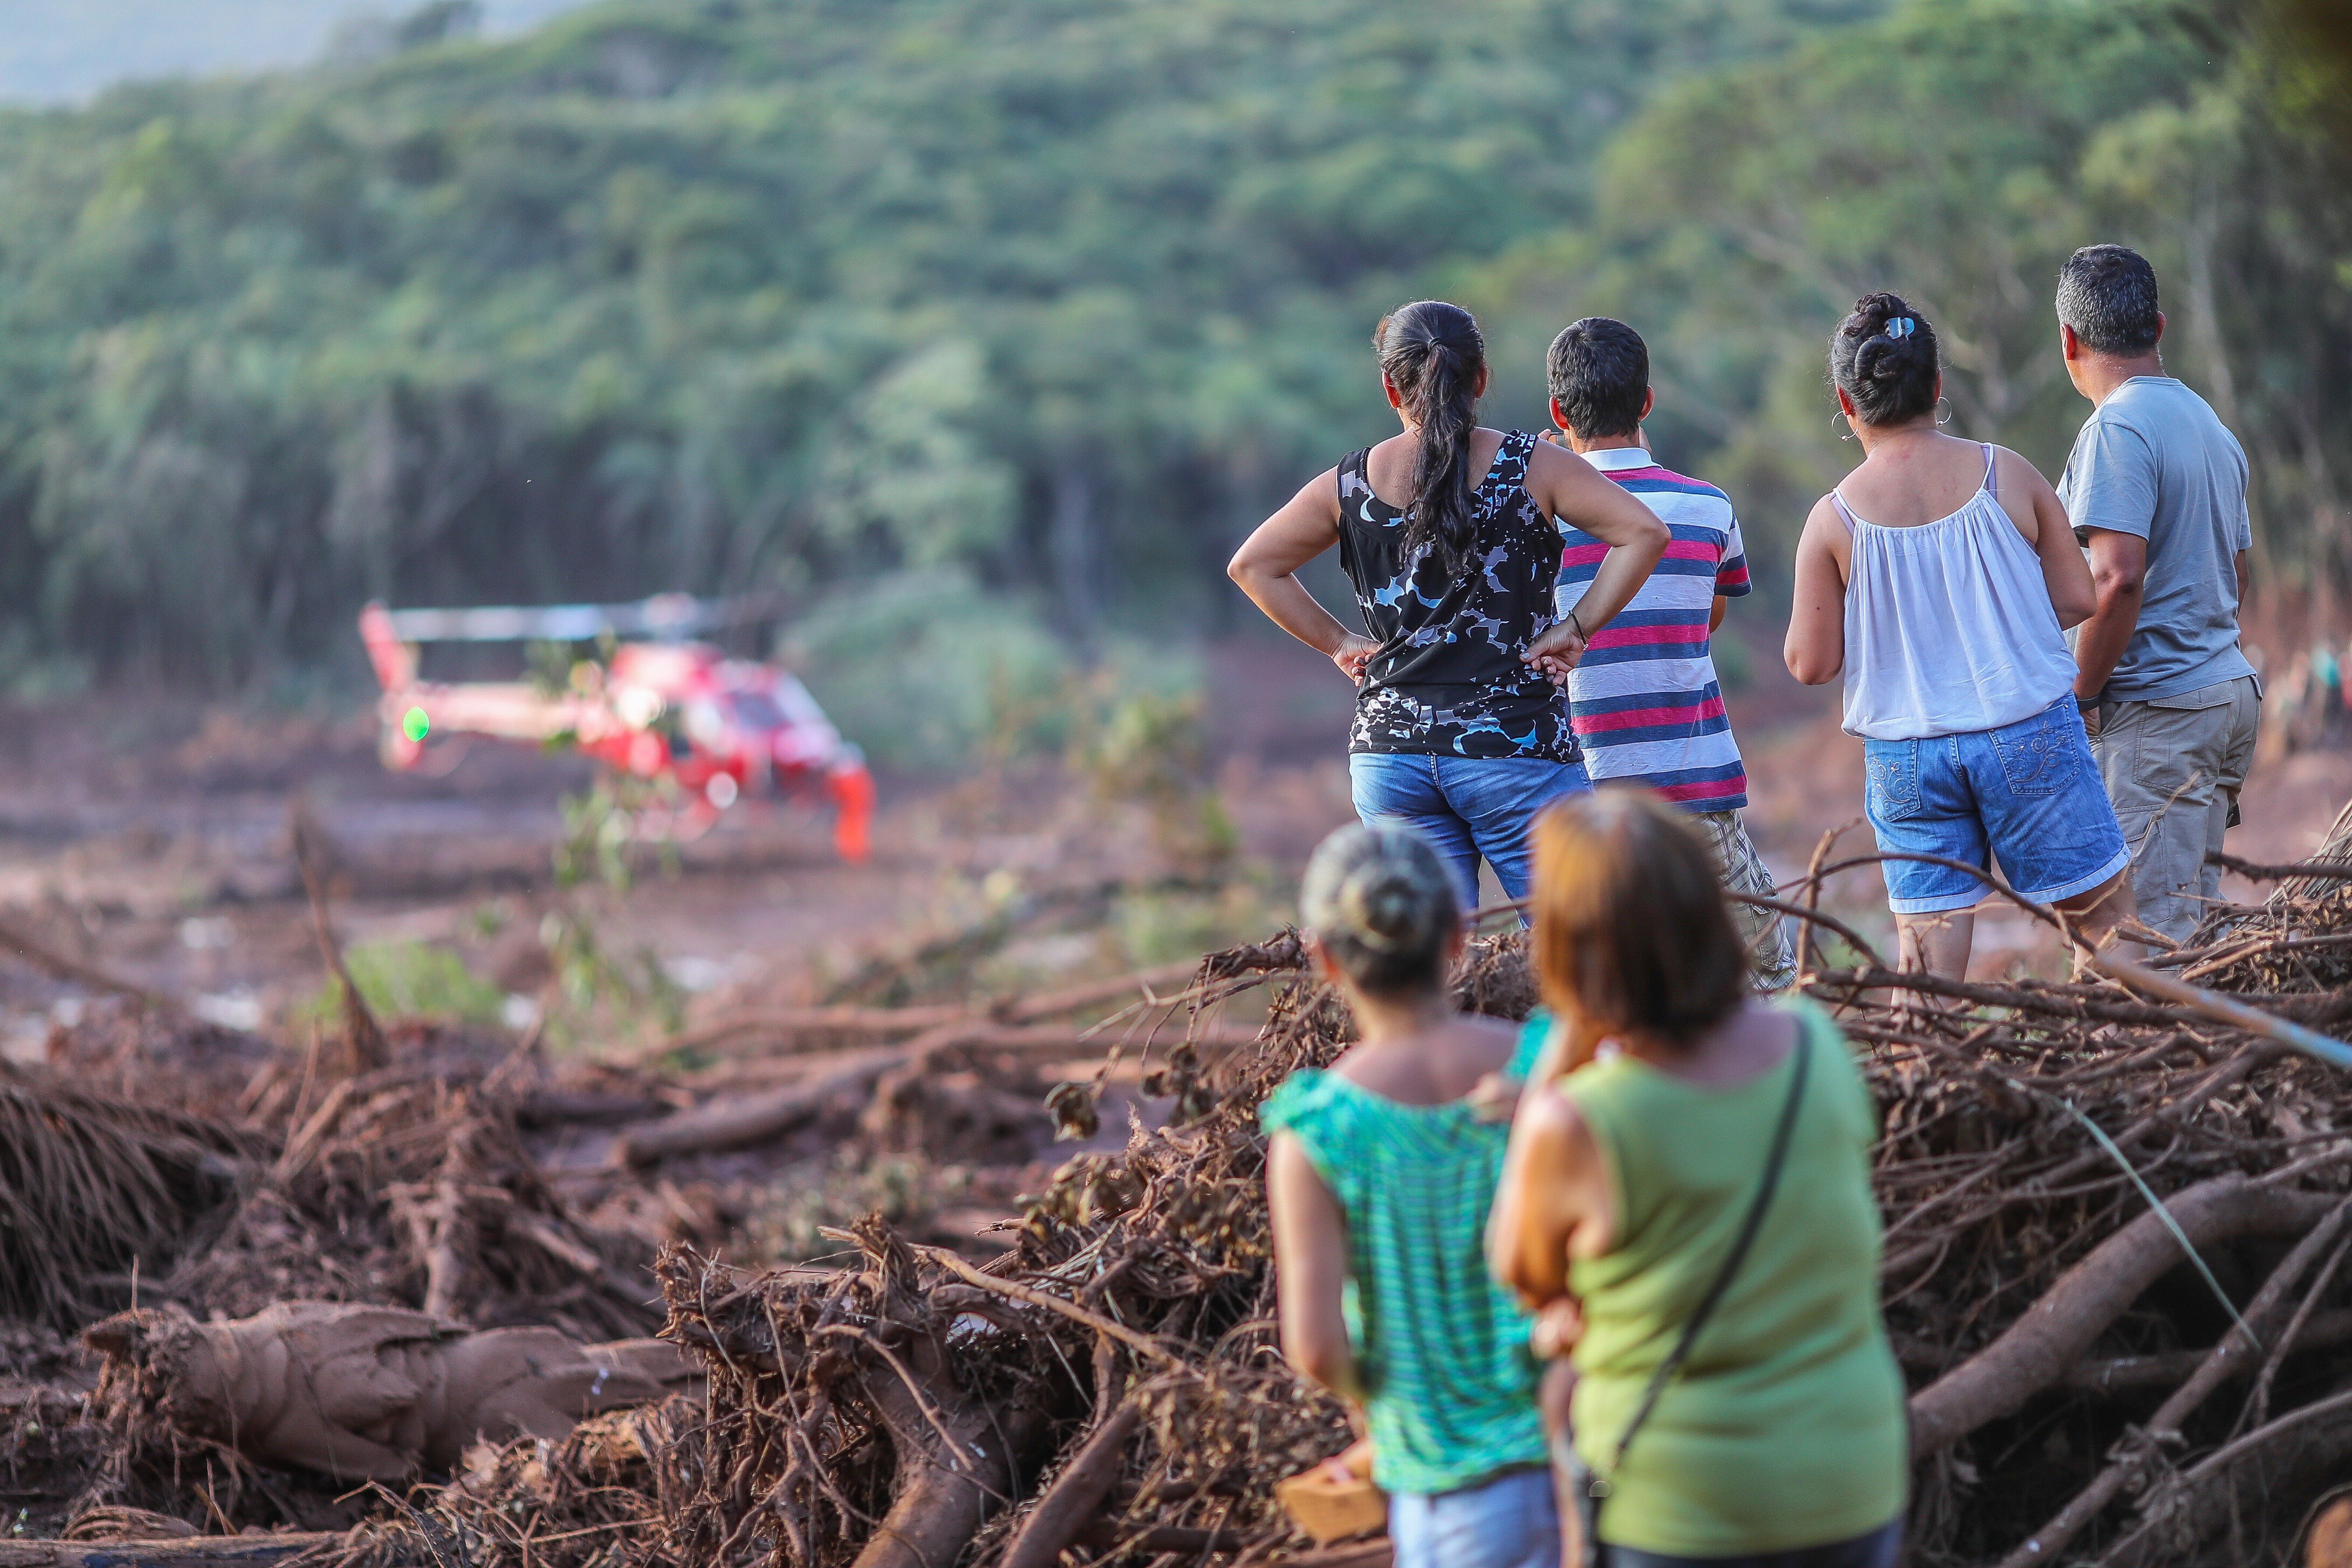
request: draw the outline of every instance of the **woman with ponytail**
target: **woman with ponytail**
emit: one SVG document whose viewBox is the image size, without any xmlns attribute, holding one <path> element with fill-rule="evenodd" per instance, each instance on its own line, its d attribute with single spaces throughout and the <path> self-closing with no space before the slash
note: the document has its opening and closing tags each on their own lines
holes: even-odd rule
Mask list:
<svg viewBox="0 0 2352 1568">
<path fill-rule="evenodd" d="M 1403 430 L 1319 475 L 1253 533 L 1232 560 L 1229 574 L 1277 625 L 1331 658 L 1360 689 L 1349 749 L 1352 799 L 1364 822 L 1402 821 L 1423 832 L 1444 859 L 1465 908 L 1475 903 L 1477 861 L 1484 856 L 1508 898 L 1527 895 L 1527 825 L 1549 801 L 1588 787 L 1561 687 L 1592 634 L 1625 605 L 1665 550 L 1670 534 L 1648 508 L 1579 458 L 1528 434 L 1478 426 L 1475 411 L 1489 383 L 1483 340 L 1470 312 L 1443 301 L 1421 300 L 1384 317 L 1374 337 L 1383 391 Z M 1610 547 L 1593 584 L 1570 614 L 1555 618 L 1554 592 L 1562 560 L 1561 524 L 1580 529 Z M 1368 635 L 1352 632 L 1312 597 L 1296 573 L 1336 544 Z"/>
<path fill-rule="evenodd" d="M 1263 1103 L 1281 1343 L 1291 1363 L 1353 1405 L 1365 1439 L 1325 1468 L 1330 1479 L 1374 1482 L 1386 1492 L 1396 1568 L 1555 1568 L 1561 1542 L 1528 1342 L 1531 1320 L 1486 1273 L 1482 1238 L 1507 1145 L 1507 1105 L 1487 1103 L 1487 1079 L 1527 1078 L 1536 1048 L 1517 1058 L 1512 1026 L 1456 1011 L 1446 984 L 1465 931 L 1446 867 L 1418 834 L 1393 826 L 1341 828 L 1318 847 L 1305 874 L 1301 915 L 1318 972 L 1338 988 L 1354 1019 L 1360 1041 L 1328 1067 L 1297 1071 Z"/>
</svg>

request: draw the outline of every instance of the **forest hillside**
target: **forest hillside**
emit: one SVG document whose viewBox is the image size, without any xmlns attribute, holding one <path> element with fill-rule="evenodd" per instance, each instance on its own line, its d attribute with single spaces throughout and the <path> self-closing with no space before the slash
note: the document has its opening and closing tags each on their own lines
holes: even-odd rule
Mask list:
<svg viewBox="0 0 2352 1568">
<path fill-rule="evenodd" d="M 1423 292 L 1460 298 L 1486 319 L 1500 372 L 1492 420 L 1538 419 L 1543 344 L 1576 314 L 1619 313 L 1650 335 L 1659 364 L 1661 453 L 1733 491 L 1769 584 L 1809 500 L 1841 470 L 1819 363 L 1823 334 L 1858 291 L 1890 285 L 1912 294 L 1946 336 L 1954 429 L 2010 442 L 2054 470 L 2084 411 L 2060 373 L 2048 300 L 2058 260 L 2095 238 L 2144 246 L 2164 274 L 2178 368 L 2213 398 L 2255 454 L 2265 562 L 2280 582 L 2325 583 L 2342 571 L 2352 458 L 2352 228 L 2318 111 L 2328 95 L 2275 29 L 2215 0 L 1299 0 L 1278 10 L 1224 0 L 612 0 L 501 39 L 413 17 L 393 47 L 278 75 L 117 88 L 81 108 L 0 112 L 0 678 L 31 688 L 127 676 L 228 689 L 353 661 L 349 616 L 369 595 L 420 605 L 777 587 L 826 626 L 1000 639 L 1213 625 L 1234 608 L 1219 566 L 1238 534 L 1316 470 L 1385 427 L 1365 342 L 1382 310 Z"/>
</svg>

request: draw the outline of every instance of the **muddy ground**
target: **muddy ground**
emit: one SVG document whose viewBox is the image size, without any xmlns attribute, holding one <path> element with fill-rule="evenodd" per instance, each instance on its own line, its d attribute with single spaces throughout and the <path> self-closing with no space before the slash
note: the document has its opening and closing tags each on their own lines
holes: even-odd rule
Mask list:
<svg viewBox="0 0 2352 1568">
<path fill-rule="evenodd" d="M 1187 810 L 1210 801 L 1232 822 L 1232 852 L 1208 864 L 1173 846 L 1148 807 L 1111 797 L 1053 757 L 951 778 L 883 777 L 872 862 L 841 864 L 816 811 L 793 805 L 746 805 L 694 842 L 641 853 L 631 886 L 560 886 L 551 869 L 565 813 L 593 780 L 578 761 L 484 742 L 437 752 L 418 773 L 390 773 L 377 761 L 371 712 L 301 715 L 122 696 L 14 713 L 0 740 L 0 925 L 128 982 L 186 1000 L 205 1018 L 298 1051 L 309 1030 L 336 1026 L 289 825 L 297 809 L 316 825 L 337 934 L 351 953 L 456 954 L 473 984 L 471 1025 L 490 1053 L 541 1018 L 542 1047 L 559 1060 L 628 1056 L 681 1029 L 777 1005 L 1001 997 L 1172 963 L 1265 935 L 1288 920 L 1297 873 L 1319 837 L 1351 817 L 1343 755 L 1350 693 L 1328 664 L 1285 639 L 1244 638 L 1213 648 Z M 867 1142 L 841 1154 L 842 1119 L 821 1120 L 761 1149 L 669 1163 L 651 1184 L 614 1180 L 607 1165 L 622 1113 L 541 1131 L 532 1151 L 582 1207 L 646 1234 L 772 1258 L 814 1246 L 814 1229 L 870 1205 L 937 1216 L 936 1239 L 977 1245 L 1071 1148 L 1053 1144 L 1033 1099 L 1027 1121 L 949 1160 Z M 1822 834 L 1861 819 L 1861 746 L 1837 730 L 1835 693 L 1798 688 L 1759 647 L 1730 704 L 1752 773 L 1751 827 L 1768 861 L 1786 878 L 1801 873 Z M 2252 860 L 2291 860 L 2314 849 L 2352 788 L 2352 752 L 2268 757 L 2252 781 L 2231 848 Z M 0 1052 L 23 1062 L 55 1057 L 57 1031 L 107 1005 L 92 988 L 0 953 Z M 2023 918 L 1996 910 L 1979 921 L 1978 973 L 2059 973 L 2055 947 Z M 1829 903 L 1875 941 L 1889 929 L 1876 878 L 1867 871 L 1838 879 Z M 1099 1145 L 1119 1147 L 1130 1110 L 1153 1124 L 1167 1111 L 1139 1096 L 1140 1067 L 1114 1073 Z M 1099 1051 L 1032 1063 L 1019 1092 L 1095 1072 Z M 600 1001 L 576 952 L 583 935 L 623 983 Z M 434 1013 L 457 1005 L 440 984 L 387 1011 Z M 908 963 L 929 944 L 949 950 L 940 963 Z"/>
<path fill-rule="evenodd" d="M 0 1322 L 0 1419 L 53 1429 L 0 1468 L 21 1531 L 50 1535 L 127 1499 L 194 1521 L 196 1494 L 109 1458 L 96 1355 L 73 1346 L 70 1330 L 129 1304 L 235 1318 L 298 1296 L 454 1312 L 477 1328 L 548 1322 L 584 1339 L 648 1331 L 661 1321 L 643 1263 L 673 1242 L 720 1265 L 759 1268 L 842 1257 L 846 1227 L 877 1212 L 908 1239 L 987 1261 L 1123 1157 L 1134 1128 L 1192 1127 L 1196 1066 L 1249 1061 L 1265 994 L 1245 990 L 1143 1044 L 1181 1009 L 1136 1004 L 1184 987 L 1202 954 L 1226 948 L 1219 975 L 1296 963 L 1262 942 L 1286 921 L 1307 851 L 1349 813 L 1343 752 L 1350 694 L 1327 663 L 1270 638 L 1211 649 L 1201 728 L 1142 766 L 1107 771 L 1075 755 L 1002 760 L 958 778 L 884 777 L 871 864 L 841 865 L 819 816 L 795 805 L 740 810 L 692 842 L 636 847 L 627 881 L 555 871 L 594 779 L 574 761 L 488 744 L 442 753 L 414 775 L 383 770 L 367 713 L 307 715 L 121 696 L 11 714 L 0 731 L 0 1051 L 37 1068 L 24 1082 L 232 1121 L 280 1153 L 192 1248 L 169 1231 L 82 1268 L 78 1310 Z M 1794 877 L 1822 837 L 1861 817 L 1861 746 L 1837 731 L 1834 693 L 1804 691 L 1759 656 L 1731 704 L 1752 775 L 1751 826 L 1769 863 Z M 2352 787 L 2352 753 L 2265 754 L 2230 848 L 2252 861 L 2291 861 L 2315 848 Z M 388 1045 L 374 1070 L 336 1068 L 353 1031 L 333 997 L 296 846 L 299 821 L 339 953 L 399 994 L 379 1005 Z M 366 1511 L 336 1489 L 254 1493 L 212 1524 L 341 1530 Z M 2058 953 L 2019 921 L 1996 913 L 1979 924 L 1979 975 L 2056 974 Z M 660 1148 L 663 1129 L 777 1094 L 803 1103 L 758 1136 Z M 1829 906 L 1876 941 L 1888 927 L 1874 876 L 1833 883 Z M 459 1274 L 436 1285 L 436 1250 L 455 1237 Z M 182 1003 L 128 1005 L 109 984 Z"/>
<path fill-rule="evenodd" d="M 960 925 L 1026 889 L 1150 878 L 1157 857 L 1150 824 L 1045 760 L 982 777 L 884 777 L 871 863 L 840 864 L 812 809 L 750 803 L 669 858 L 647 858 L 625 897 L 601 888 L 559 899 L 550 853 L 565 830 L 560 802 L 588 788 L 592 773 L 578 761 L 484 742 L 437 752 L 420 773 L 388 773 L 376 760 L 372 716 L 361 704 L 341 718 L 112 694 L 9 714 L 0 729 L 0 910 L 29 935 L 239 1026 L 280 1021 L 317 994 L 322 976 L 288 830 L 289 807 L 299 801 L 321 828 L 341 936 L 349 945 L 421 943 L 455 947 L 475 976 L 509 996 L 509 1022 L 527 1018 L 549 982 L 545 921 L 551 907 L 583 911 L 604 952 L 653 960 L 687 1018 L 747 1004 L 813 1000 L 880 954 Z M 1343 753 L 1349 694 L 1327 664 L 1288 641 L 1252 637 L 1212 649 L 1201 787 L 1233 822 L 1236 853 L 1214 876 L 1223 892 L 1121 904 L 1094 931 L 1052 932 L 1013 944 L 992 978 L 1012 986 L 1116 973 L 1255 936 L 1280 917 L 1307 849 L 1349 815 Z M 1797 688 L 1760 646 L 1729 705 L 1751 769 L 1750 827 L 1775 870 L 1797 875 L 1822 833 L 1861 819 L 1861 745 L 1837 730 L 1835 693 Z M 2314 848 L 2352 788 L 2352 752 L 2266 755 L 2251 781 L 2231 850 L 2253 860 L 2290 860 Z M 0 961 L 0 1049 L 22 1058 L 85 1001 L 84 987 Z M 2021 921 L 1993 914 L 1980 925 L 1979 966 L 1988 973 L 2047 959 Z M 1838 897 L 1874 936 L 1887 923 L 1869 877 L 1846 878 Z"/>
</svg>

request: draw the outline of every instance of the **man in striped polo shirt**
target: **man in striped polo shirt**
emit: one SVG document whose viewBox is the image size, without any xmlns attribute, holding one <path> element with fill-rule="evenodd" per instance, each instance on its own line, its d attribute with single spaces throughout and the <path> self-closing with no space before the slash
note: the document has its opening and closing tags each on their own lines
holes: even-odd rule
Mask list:
<svg viewBox="0 0 2352 1568">
<path fill-rule="evenodd" d="M 1669 528 L 1673 542 L 1627 607 L 1597 631 L 1568 680 L 1572 725 L 1595 784 L 1615 779 L 1646 784 L 1689 812 L 1714 851 L 1720 877 L 1730 890 L 1772 895 L 1774 880 L 1759 858 L 1739 813 L 1747 799 L 1746 773 L 1728 721 L 1708 643 L 1731 598 L 1751 592 L 1740 531 L 1729 500 L 1720 489 L 1657 465 L 1640 426 L 1654 406 L 1646 344 L 1631 327 L 1612 319 L 1591 316 L 1565 328 L 1550 347 L 1548 363 L 1551 413 L 1559 440 L 1644 501 Z M 1735 902 L 1732 911 L 1750 946 L 1754 984 L 1760 990 L 1782 990 L 1795 980 L 1794 959 L 1782 920 L 1770 911 Z M 1566 545 L 1556 596 L 1564 616 L 1582 595 L 1608 551 L 1603 542 L 1564 527 Z"/>
</svg>

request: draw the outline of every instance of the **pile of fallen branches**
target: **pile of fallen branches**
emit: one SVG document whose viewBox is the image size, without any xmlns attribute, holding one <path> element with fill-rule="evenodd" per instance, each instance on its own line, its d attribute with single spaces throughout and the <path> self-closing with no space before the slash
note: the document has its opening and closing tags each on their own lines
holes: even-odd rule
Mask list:
<svg viewBox="0 0 2352 1568">
<path fill-rule="evenodd" d="M 1034 1094 L 1036 1068 L 1097 1054 L 1100 1074 L 1056 1087 L 1034 1114 L 1094 1144 L 1034 1183 L 998 1258 L 918 1245 L 876 1217 L 831 1233 L 840 1252 L 814 1264 L 751 1273 L 675 1246 L 655 1266 L 670 1337 L 706 1369 L 707 1407 L 591 1421 L 561 1443 L 479 1449 L 450 1485 L 374 1502 L 374 1521 L 317 1549 L 339 1568 L 460 1561 L 483 1567 L 1043 1568 L 1152 1554 L 1248 1565 L 1310 1552 L 1273 1500 L 1273 1484 L 1348 1440 L 1340 1406 L 1290 1374 L 1277 1350 L 1257 1105 L 1286 1075 L 1342 1051 L 1352 1023 L 1289 932 L 1170 972 L 994 1003 L 766 1009 L 656 1043 L 597 1075 L 546 1076 L 525 1061 L 456 1073 L 404 1065 L 340 1078 L 280 1062 L 242 1100 L 269 1132 L 215 1246 L 161 1279 L 157 1291 L 199 1312 L 241 1313 L 288 1295 L 405 1304 L 479 1322 L 551 1321 L 586 1341 L 640 1326 L 626 1247 L 580 1222 L 535 1172 L 520 1125 L 623 1121 L 606 1181 L 645 1184 L 659 1162 L 767 1142 L 804 1123 L 858 1125 L 875 1147 L 937 1138 L 954 1100 Z M 1834 968 L 1809 943 L 1806 987 L 1853 1039 L 1885 1116 L 1874 1175 L 1886 1224 L 1885 1316 L 1912 1389 L 1915 1559 L 1928 1565 L 2260 1561 L 2288 1547 L 2305 1504 L 2352 1464 L 2352 1079 L 2280 1043 L 2271 1018 L 2333 1030 L 2352 1016 L 2352 879 L 2307 865 L 2266 904 L 2225 909 L 2135 980 L 1946 982 L 1893 975 L 1864 939 L 1798 901 L 1783 906 L 1838 936 L 1853 960 Z M 1515 932 L 1475 942 L 1456 982 L 1467 1006 L 1517 1019 L 1536 1004 L 1522 943 Z M 1132 1123 L 1123 1150 L 1100 1142 L 1109 1084 L 1138 1068 L 1165 1124 Z M 2202 1006 L 2179 983 L 2225 990 L 2263 1013 Z M 1327 1552 L 1326 1563 L 1379 1562 L 1377 1543 Z M 1127 1003 L 1096 1026 L 1060 1022 Z"/>
<path fill-rule="evenodd" d="M 201 1315 L 246 1316 L 281 1300 L 310 1299 L 405 1306 L 484 1326 L 544 1321 L 588 1342 L 640 1334 L 657 1323 L 649 1241 L 607 1234 L 581 1219 L 543 1177 L 522 1140 L 541 1100 L 565 1100 L 524 1050 L 415 1020 L 383 1031 L 396 1065 L 338 1076 L 339 1049 L 320 1041 L 299 1053 L 152 1009 L 100 1012 L 52 1034 L 47 1065 L 0 1071 L 0 1321 L 39 1321 L 68 1332 L 133 1303 L 176 1301 Z"/>
<path fill-rule="evenodd" d="M 1186 963 L 1002 1000 L 885 1007 L 842 1004 L 740 1012 L 660 1041 L 632 1055 L 602 1062 L 597 1070 L 615 1087 L 632 1079 L 678 1091 L 692 1101 L 671 1114 L 628 1127 L 613 1152 L 616 1164 L 644 1167 L 680 1156 L 717 1152 L 761 1143 L 810 1121 L 845 1094 L 881 1108 L 866 1118 L 874 1131 L 950 1065 L 986 1066 L 999 1079 L 1033 1064 L 1098 1054 L 1112 1045 L 1147 1046 L 1160 1028 L 1138 1021 L 1156 1009 L 1164 1022 L 1159 991 L 1180 994 L 1196 965 Z M 1229 1050 L 1255 1041 L 1252 1032 L 1204 1027 L 1186 1036 L 1196 1049 Z M 1049 1021 L 1123 1003 L 1126 1006 L 1085 1026 Z M 662 1064 L 692 1064 L 657 1072 Z"/>
<path fill-rule="evenodd" d="M 0 1319 L 67 1333 L 129 1305 L 226 1320 L 318 1301 L 418 1310 L 418 1321 L 530 1328 L 589 1345 L 642 1335 L 657 1324 L 650 1245 L 588 1225 L 546 1183 L 517 1132 L 514 1091 L 432 1058 L 329 1082 L 316 1064 L 270 1063 L 247 1088 L 247 1118 L 232 1123 L 165 1109 L 147 1100 L 76 1089 L 48 1070 L 0 1079 Z M 98 1509 L 132 1507 L 195 1529 L 233 1533 L 247 1526 L 336 1529 L 365 1514 L 365 1499 L 337 1500 L 351 1487 L 310 1479 L 335 1468 L 295 1444 L 258 1463 L 227 1436 L 172 1417 L 172 1389 L 147 1389 L 151 1397 L 79 1396 L 69 1375 L 57 1410 L 31 1397 L 0 1404 L 0 1427 L 23 1410 L 9 1473 L 23 1471 L 49 1529 Z M 35 1341 L 8 1360 L 64 1367 Z M 166 1079 L 142 1087 L 159 1099 L 173 1087 Z"/>
<path fill-rule="evenodd" d="M 2327 1353 L 2352 1340 L 2352 1314 L 2325 1311 L 2347 1241 L 2346 1122 L 2352 1091 L 2336 1070 L 2107 985 L 2015 985 L 1964 1009 L 1896 1008 L 1853 994 L 1825 975 L 1814 994 L 1838 1002 L 1886 1116 L 1874 1178 L 1888 1226 L 1882 1283 L 1889 1327 L 1914 1384 L 1915 1552 L 1924 1561 L 2052 1563 L 2071 1547 L 2100 1546 L 2102 1562 L 2154 1563 L 2201 1545 L 2234 1521 L 2267 1519 L 2270 1496 L 2352 1458 L 2352 1420 L 2311 1429 L 2270 1419 L 2333 1379 Z M 2210 1469 L 2179 1461 L 2250 1434 L 2253 1440 Z"/>
<path fill-rule="evenodd" d="M 663 1520 L 678 1512 L 698 1476 L 680 1459 L 691 1453 L 696 1411 L 688 1401 L 593 1416 L 554 1443 L 532 1439 L 476 1446 L 461 1475 L 449 1485 L 398 1496 L 380 1491 L 381 1514 L 315 1555 L 341 1568 L 413 1568 L 419 1564 L 525 1563 L 546 1568 L 687 1568 Z"/>
<path fill-rule="evenodd" d="M 247 1316 L 281 1300 L 313 1300 L 399 1305 L 471 1324 L 545 1323 L 587 1342 L 644 1333 L 656 1321 L 648 1307 L 654 1293 L 640 1245 L 589 1227 L 549 1187 L 519 1140 L 511 1097 L 478 1083 L 467 1086 L 429 1068 L 394 1067 L 341 1080 L 314 1096 L 299 1093 L 283 1109 L 281 1139 L 214 1244 L 184 1258 L 156 1291 L 202 1315 Z"/>
<path fill-rule="evenodd" d="M 1211 956 L 1188 989 L 1162 1004 L 1202 1034 L 1223 1002 L 1276 979 L 1269 1017 L 1253 1052 L 1209 1053 L 1190 1037 L 1164 1047 L 1150 1067 L 1145 1090 L 1174 1102 L 1169 1127 L 1135 1133 L 1122 1155 L 1077 1155 L 1029 1199 L 1014 1248 L 985 1269 L 942 1250 L 913 1247 L 875 1222 L 843 1234 L 849 1267 L 742 1277 L 676 1249 L 658 1267 L 672 1314 L 667 1334 L 702 1352 L 711 1379 L 709 1424 L 698 1440 L 707 1479 L 672 1527 L 698 1562 L 907 1567 L 960 1559 L 1045 1568 L 1065 1552 L 1227 1553 L 1280 1546 L 1292 1533 L 1272 1500 L 1272 1482 L 1336 1450 L 1349 1435 L 1341 1408 L 1290 1374 L 1277 1352 L 1256 1105 L 1283 1077 L 1343 1049 L 1350 1025 L 1330 993 L 1303 980 L 1302 945 L 1289 932 L 1271 942 Z M 1514 940 L 1479 942 L 1462 982 L 1471 1005 L 1523 1014 L 1532 995 Z M 1070 1085 L 1055 1108 L 1080 1133 L 1093 1127 L 1084 1088 Z"/>
<path fill-rule="evenodd" d="M 2257 1035 L 2117 982 L 1938 983 L 1901 994 L 1858 937 L 1859 966 L 1811 973 L 1806 989 L 1845 1023 L 1886 1115 L 1875 1174 L 1886 1224 L 1887 1318 L 1915 1393 L 1915 1556 L 1927 1563 L 2182 1563 L 2282 1549 L 2312 1491 L 2352 1460 L 2352 1290 L 2341 1263 L 2352 1246 L 2352 1079 Z M 1280 1078 L 1343 1048 L 1349 1022 L 1289 938 L 1213 956 L 1170 1007 L 1195 1030 L 1239 991 L 1271 982 L 1272 1007 L 1255 1051 L 1164 1050 L 1147 1087 L 1176 1101 L 1168 1127 L 1134 1135 L 1123 1155 L 1081 1155 L 1028 1200 L 1016 1247 L 988 1267 L 908 1245 L 876 1223 L 845 1233 L 842 1267 L 746 1277 L 678 1250 L 659 1266 L 674 1338 L 701 1352 L 711 1373 L 709 1424 L 693 1437 L 704 1480 L 669 1521 L 672 1550 L 733 1568 L 896 1568 L 952 1561 L 1024 1568 L 1139 1551 L 1257 1559 L 1307 1549 L 1272 1503 L 1272 1483 L 1346 1441 L 1340 1411 L 1287 1374 L 1276 1351 L 1255 1106 Z M 2281 1014 L 2320 1025 L 2352 1013 L 2352 998 L 2311 953 L 2352 954 L 2352 900 L 2328 889 L 2219 917 L 2166 968 L 2242 989 Z M 1470 1005 L 1516 1017 L 1534 1000 L 1517 937 L 1482 941 L 1465 973 Z M 2266 990 L 2282 965 L 2303 965 L 2304 985 Z"/>
</svg>

